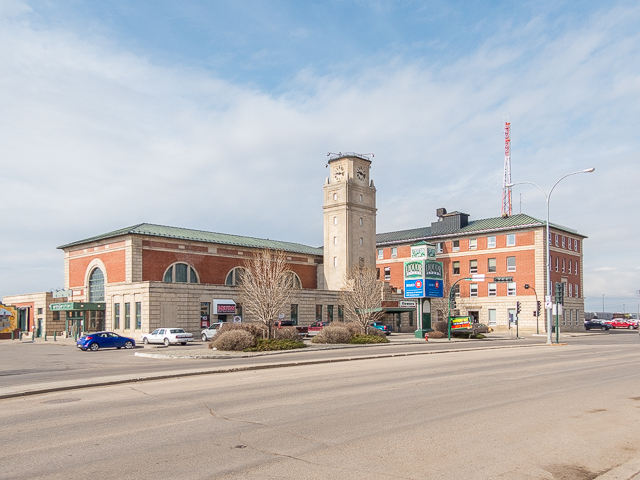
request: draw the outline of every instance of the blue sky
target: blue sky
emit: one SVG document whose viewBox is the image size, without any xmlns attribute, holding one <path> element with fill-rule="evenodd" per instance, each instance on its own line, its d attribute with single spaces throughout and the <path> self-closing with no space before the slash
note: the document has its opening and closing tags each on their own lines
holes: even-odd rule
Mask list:
<svg viewBox="0 0 640 480">
<path fill-rule="evenodd" d="M 584 272 L 587 309 L 600 310 L 604 293 L 608 310 L 636 310 L 640 280 L 638 207 L 640 84 L 640 9 L 635 2 L 561 2 L 264 1 L 170 2 L 111 1 L 73 2 L 0 0 L 0 130 L 0 155 L 5 179 L 0 214 L 13 233 L 0 238 L 0 295 L 46 290 L 62 285 L 62 254 L 55 246 L 143 221 L 314 244 L 322 243 L 322 184 L 327 151 L 375 152 L 372 175 L 378 189 L 378 230 L 387 231 L 429 225 L 438 207 L 464 211 L 476 219 L 500 215 L 503 119 L 508 115 L 512 123 L 513 181 L 533 181 L 547 189 L 565 173 L 593 166 L 597 172 L 564 179 L 552 196 L 551 219 L 586 234 Z M 545 218 L 544 197 L 533 187 L 514 188 L 514 211 Z"/>
</svg>

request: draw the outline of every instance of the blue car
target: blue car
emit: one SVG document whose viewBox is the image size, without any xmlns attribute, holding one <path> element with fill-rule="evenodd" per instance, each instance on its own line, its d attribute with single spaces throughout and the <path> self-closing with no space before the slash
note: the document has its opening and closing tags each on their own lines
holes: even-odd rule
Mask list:
<svg viewBox="0 0 640 480">
<path fill-rule="evenodd" d="M 89 350 L 96 351 L 102 348 L 115 348 L 119 349 L 123 347 L 127 349 L 131 349 L 135 347 L 135 341 L 130 338 L 121 336 L 112 332 L 97 332 L 95 333 L 91 333 L 81 337 L 77 341 L 77 347 L 84 351 Z"/>
</svg>

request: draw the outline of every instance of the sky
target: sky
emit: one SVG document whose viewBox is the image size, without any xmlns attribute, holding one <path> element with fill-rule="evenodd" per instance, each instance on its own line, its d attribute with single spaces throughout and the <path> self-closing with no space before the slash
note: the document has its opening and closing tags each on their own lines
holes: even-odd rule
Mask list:
<svg viewBox="0 0 640 480">
<path fill-rule="evenodd" d="M 640 6 L 637 2 L 495 1 L 330 0 L 326 1 L 117 1 L 0 0 L 0 163 L 2 171 L 0 258 L 0 296 L 63 288 L 63 252 L 56 246 L 143 222 L 297 242 L 315 246 L 322 245 L 322 187 L 326 173 L 327 152 L 374 153 L 371 175 L 377 187 L 378 233 L 425 226 L 436 220 L 437 207 L 467 212 L 472 220 L 501 215 L 504 120 L 511 120 L 513 182 L 535 182 L 547 192 L 565 174 L 595 166 L 595 173 L 568 176 L 556 187 L 550 199 L 550 220 L 584 233 L 584 289 L 587 311 L 607 311 L 636 311 L 640 301 L 639 200 L 640 158 Z M 524 185 L 513 188 L 513 210 L 546 219 L 545 196 L 534 186 Z"/>
</svg>

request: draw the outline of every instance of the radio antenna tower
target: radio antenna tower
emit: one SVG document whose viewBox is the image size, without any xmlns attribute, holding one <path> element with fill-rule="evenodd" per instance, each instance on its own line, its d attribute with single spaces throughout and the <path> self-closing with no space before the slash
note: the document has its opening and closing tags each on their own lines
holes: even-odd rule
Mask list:
<svg viewBox="0 0 640 480">
<path fill-rule="evenodd" d="M 506 185 L 512 185 L 511 174 L 510 135 L 510 122 L 508 118 L 504 125 L 505 152 L 503 182 L 502 203 L 502 217 L 507 217 L 512 215 L 512 194 L 511 187 Z"/>
</svg>

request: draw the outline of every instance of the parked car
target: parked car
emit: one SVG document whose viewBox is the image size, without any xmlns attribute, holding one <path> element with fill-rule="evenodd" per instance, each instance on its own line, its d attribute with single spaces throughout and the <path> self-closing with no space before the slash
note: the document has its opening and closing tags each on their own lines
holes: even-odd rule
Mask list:
<svg viewBox="0 0 640 480">
<path fill-rule="evenodd" d="M 276 328 L 289 327 L 295 327 L 298 332 L 301 336 L 306 336 L 308 333 L 308 327 L 304 326 L 300 326 L 294 325 L 293 321 L 287 320 L 278 320 L 274 322 L 274 327 Z"/>
<path fill-rule="evenodd" d="M 179 344 L 185 345 L 189 342 L 194 340 L 193 334 L 185 332 L 182 328 L 159 328 L 150 333 L 142 335 L 141 339 L 145 344 L 154 343 L 164 344 L 168 346 L 171 344 Z"/>
<path fill-rule="evenodd" d="M 102 348 L 115 348 L 120 349 L 123 347 L 127 349 L 131 349 L 135 347 L 135 342 L 132 338 L 124 337 L 112 332 L 97 332 L 82 336 L 77 341 L 77 347 L 85 351 L 87 350 L 96 351 Z"/>
<path fill-rule="evenodd" d="M 626 319 L 617 318 L 607 322 L 611 327 L 612 328 L 626 328 L 631 329 L 638 328 L 638 327 L 635 323 L 631 321 Z"/>
<path fill-rule="evenodd" d="M 607 330 L 608 331 L 611 327 L 609 324 L 597 319 L 593 319 L 584 322 L 584 326 L 586 330 L 595 329 L 603 330 L 603 331 Z"/>
<path fill-rule="evenodd" d="M 203 342 L 209 341 L 210 340 L 216 335 L 223 324 L 222 322 L 215 322 L 217 323 L 212 323 L 209 327 L 201 331 L 201 338 Z"/>
<path fill-rule="evenodd" d="M 377 322 L 371 322 L 370 324 L 369 322 L 369 327 L 372 327 L 376 329 L 380 330 L 385 333 L 386 336 L 390 335 L 394 328 L 390 325 L 385 325 L 381 323 Z"/>
<path fill-rule="evenodd" d="M 307 329 L 307 335 L 312 336 L 313 336 L 317 335 L 320 330 L 324 327 L 330 324 L 332 322 L 324 321 L 316 321 L 310 325 Z"/>
</svg>

